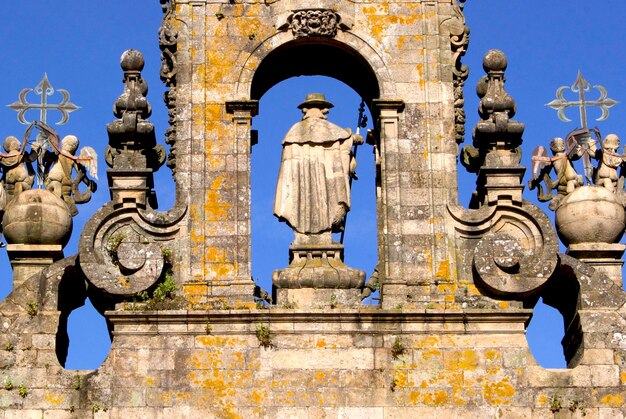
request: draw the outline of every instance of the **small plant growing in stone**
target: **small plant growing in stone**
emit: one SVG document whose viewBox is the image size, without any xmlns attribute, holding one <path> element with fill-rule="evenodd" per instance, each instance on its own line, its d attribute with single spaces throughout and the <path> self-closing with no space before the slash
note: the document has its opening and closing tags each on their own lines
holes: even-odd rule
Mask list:
<svg viewBox="0 0 626 419">
<path fill-rule="evenodd" d="M 7 379 L 4 384 L 4 389 L 8 391 L 9 391 L 13 390 L 14 386 L 12 381 L 11 379 Z"/>
<path fill-rule="evenodd" d="M 77 375 L 75 380 L 74 387 L 75 390 L 80 390 L 81 386 L 81 377 L 78 375 Z"/>
<path fill-rule="evenodd" d="M 70 413 L 74 413 L 75 411 L 75 407 L 74 405 L 70 405 L 69 410 Z"/>
<path fill-rule="evenodd" d="M 36 316 L 37 315 L 39 311 L 39 307 L 37 302 L 30 302 L 28 303 L 27 304 L 27 313 L 31 318 Z"/>
<path fill-rule="evenodd" d="M 107 251 L 111 254 L 116 254 L 119 247 L 122 242 L 128 236 L 124 233 L 118 233 L 109 237 L 106 247 Z"/>
<path fill-rule="evenodd" d="M 396 388 L 397 388 L 398 382 L 396 378 L 393 378 L 391 381 L 390 386 L 390 390 L 393 392 L 395 392 Z"/>
<path fill-rule="evenodd" d="M 393 358 L 393 359 L 397 359 L 402 355 L 405 353 L 406 349 L 402 341 L 399 337 L 395 337 L 391 349 L 391 354 Z"/>
<path fill-rule="evenodd" d="M 5 347 L 5 350 L 9 352 L 13 351 L 14 347 L 13 343 L 12 342 L 8 342 Z"/>
<path fill-rule="evenodd" d="M 25 386 L 21 385 L 18 388 L 18 392 L 19 396 L 23 398 L 27 397 L 28 393 L 29 393 L 27 388 Z"/>
<path fill-rule="evenodd" d="M 282 304 L 282 308 L 287 309 L 295 309 L 296 307 L 295 303 L 294 303 L 290 301 L 287 301 Z"/>
<path fill-rule="evenodd" d="M 165 280 L 157 286 L 153 293 L 152 299 L 157 302 L 161 302 L 168 298 L 172 298 L 175 296 L 176 288 L 176 284 L 171 273 L 166 271 Z"/>
<path fill-rule="evenodd" d="M 570 412 L 575 413 L 577 409 L 578 410 L 580 411 L 582 416 L 586 416 L 585 407 L 583 402 L 579 400 L 575 399 L 570 403 L 570 404 L 568 408 Z"/>
<path fill-rule="evenodd" d="M 273 346 L 272 341 L 272 336 L 270 330 L 268 326 L 262 324 L 258 324 L 256 328 L 256 335 L 261 347 L 262 346 L 265 348 L 269 348 Z"/>
<path fill-rule="evenodd" d="M 99 404 L 95 403 L 93 403 L 92 407 L 92 411 L 93 413 L 97 413 L 100 409 L 100 408 Z"/>
<path fill-rule="evenodd" d="M 172 254 L 171 250 L 167 247 L 163 247 L 161 248 L 162 252 L 162 255 L 166 263 L 171 264 L 172 260 Z"/>
<path fill-rule="evenodd" d="M 562 403 L 561 398 L 557 395 L 556 394 L 551 396 L 548 402 L 549 403 L 549 407 L 552 413 L 556 413 L 560 411 L 562 407 Z"/>
<path fill-rule="evenodd" d="M 334 294 L 332 294 L 330 298 L 330 308 L 332 309 L 336 308 L 338 304 L 337 301 L 337 296 Z"/>
<path fill-rule="evenodd" d="M 212 326 L 209 320 L 208 322 L 208 319 L 205 325 L 205 331 L 206 335 L 210 335 L 212 331 Z"/>
</svg>

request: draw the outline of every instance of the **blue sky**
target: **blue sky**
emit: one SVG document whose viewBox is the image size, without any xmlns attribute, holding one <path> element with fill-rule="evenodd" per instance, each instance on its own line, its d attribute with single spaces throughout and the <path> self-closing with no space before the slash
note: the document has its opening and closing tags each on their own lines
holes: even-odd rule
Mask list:
<svg viewBox="0 0 626 419">
<path fill-rule="evenodd" d="M 70 90 L 72 102 L 82 108 L 71 114 L 69 124 L 57 128 L 61 135 L 76 134 L 84 145 L 94 146 L 102 157 L 107 140 L 105 125 L 114 119 L 110 107 L 122 90 L 119 56 L 128 48 L 140 49 L 146 57 L 144 76 L 150 87 L 148 96 L 153 108 L 152 121 L 161 142 L 167 125 L 167 114 L 161 98 L 164 88 L 158 76 L 160 64 L 157 33 L 162 15 L 158 0 L 118 0 L 96 1 L 74 0 L 6 0 L 0 3 L 0 39 L 5 40 L 2 54 L 4 82 L 0 95 L 0 105 L 15 102 L 20 89 L 37 85 L 46 71 L 53 87 Z M 484 53 L 491 48 L 503 49 L 509 58 L 506 88 L 517 102 L 518 110 L 515 119 L 526 123 L 523 164 L 529 166 L 531 150 L 537 145 L 547 145 L 552 137 L 565 135 L 579 125 L 577 110 L 571 110 L 566 114 L 574 121 L 568 124 L 558 121 L 555 111 L 543 106 L 552 100 L 558 87 L 573 84 L 579 69 L 592 85 L 600 84 L 607 88 L 610 97 L 621 102 L 626 101 L 626 85 L 622 73 L 626 65 L 623 49 L 622 19 L 626 14 L 626 2 L 619 0 L 586 1 L 582 0 L 468 0 L 465 11 L 471 31 L 470 48 L 464 61 L 472 70 L 466 85 L 467 143 L 471 143 L 470 132 L 477 120 L 475 86 L 478 79 L 484 74 L 481 63 Z M 253 148 L 253 276 L 265 289 L 271 288 L 271 271 L 287 264 L 287 248 L 292 238 L 292 231 L 272 217 L 272 203 L 280 153 L 280 141 L 286 130 L 301 116 L 295 106 L 311 91 L 322 91 L 336 106 L 329 119 L 342 126 L 355 127 L 359 98 L 351 89 L 335 81 L 319 77 L 301 77 L 284 82 L 273 88 L 262 98 L 259 117 L 255 118 L 253 128 L 259 130 L 259 144 Z M 371 273 L 376 261 L 374 196 L 371 148 L 364 146 L 359 151 L 359 181 L 354 184 L 354 200 L 346 231 L 346 263 Z M 67 368 L 96 368 L 107 355 L 108 345 L 102 319 L 86 306 L 70 316 L 71 342 Z M 543 366 L 557 367 L 564 365 L 560 347 L 562 328 L 560 316 L 553 310 L 539 309 L 529 328 L 528 338 L 534 355 Z M 108 198 L 104 161 L 100 159 L 100 188 L 91 203 L 79 207 L 80 214 L 75 218 L 74 237 L 66 249 L 66 256 L 76 251 L 76 239 L 84 223 Z M 168 209 L 173 203 L 173 183 L 168 169 L 164 167 L 156 174 L 160 209 Z M 597 123 L 603 134 L 622 134 L 626 117 L 626 104 L 620 103 L 614 107 L 608 120 Z M 0 134 L 21 136 L 25 127 L 18 123 L 14 110 L 0 106 Z M 11 290 L 11 273 L 5 250 L 0 250 L 0 298 Z M 459 167 L 460 203 L 467 204 L 476 178 Z M 590 121 L 599 116 L 598 110 L 590 110 Z M 534 200 L 534 191 L 527 190 L 524 197 Z M 28 99 L 33 103 L 39 99 L 31 94 Z M 56 114 L 48 122 L 56 122 Z"/>
</svg>

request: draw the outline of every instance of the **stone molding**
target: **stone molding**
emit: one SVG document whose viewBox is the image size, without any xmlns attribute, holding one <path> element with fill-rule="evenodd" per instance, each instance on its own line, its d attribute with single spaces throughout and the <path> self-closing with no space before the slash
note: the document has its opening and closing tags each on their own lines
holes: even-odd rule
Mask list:
<svg viewBox="0 0 626 419">
<path fill-rule="evenodd" d="M 114 326 L 114 336 L 129 335 L 200 334 L 204 332 L 207 321 L 212 325 L 212 334 L 240 334 L 244 332 L 254 332 L 256 325 L 260 323 L 270 324 L 272 332 L 283 334 L 303 334 L 315 332 L 345 334 L 354 333 L 434 333 L 522 333 L 532 314 L 532 310 L 513 310 L 501 311 L 474 309 L 466 310 L 381 310 L 377 308 L 367 309 L 308 309 L 304 310 L 271 308 L 267 310 L 209 310 L 127 311 L 118 310 L 105 312 L 105 316 Z"/>
</svg>

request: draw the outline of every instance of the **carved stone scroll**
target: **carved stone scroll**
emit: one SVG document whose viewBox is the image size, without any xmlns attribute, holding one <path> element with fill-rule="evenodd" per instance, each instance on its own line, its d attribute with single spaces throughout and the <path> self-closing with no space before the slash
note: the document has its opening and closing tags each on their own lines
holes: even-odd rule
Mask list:
<svg viewBox="0 0 626 419">
<path fill-rule="evenodd" d="M 464 108 L 464 85 L 469 75 L 469 69 L 467 65 L 463 64 L 461 60 L 468 48 L 470 37 L 470 30 L 466 23 L 465 17 L 463 13 L 464 4 L 465 0 L 461 0 L 453 7 L 455 17 L 446 20 L 442 23 L 442 27 L 449 32 L 452 52 L 454 96 L 455 126 L 456 140 L 457 144 L 464 142 L 466 116 Z"/>
<path fill-rule="evenodd" d="M 309 9 L 307 10 L 300 10 L 293 13 L 288 19 L 289 26 L 295 38 L 315 36 L 332 37 L 336 36 L 341 20 L 341 16 L 332 10 L 326 9 Z"/>
<path fill-rule="evenodd" d="M 167 165 L 175 174 L 176 168 L 176 134 L 177 112 L 176 108 L 177 80 L 177 57 L 178 34 L 174 24 L 174 15 L 175 1 L 161 0 L 163 9 L 165 13 L 162 25 L 159 31 L 159 45 L 162 52 L 161 56 L 162 62 L 160 73 L 161 80 L 170 89 L 165 92 L 163 98 L 168 110 L 168 120 L 169 126 L 165 133 L 165 143 L 171 147 L 167 159 Z"/>
</svg>

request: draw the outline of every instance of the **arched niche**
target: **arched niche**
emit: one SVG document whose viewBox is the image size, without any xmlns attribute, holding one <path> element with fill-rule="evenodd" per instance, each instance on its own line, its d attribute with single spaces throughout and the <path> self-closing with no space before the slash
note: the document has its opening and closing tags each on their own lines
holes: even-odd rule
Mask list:
<svg viewBox="0 0 626 419">
<path fill-rule="evenodd" d="M 323 75 L 339 80 L 354 89 L 368 104 L 380 96 L 380 91 L 377 76 L 365 58 L 352 48 L 335 40 L 321 38 L 311 42 L 309 38 L 296 40 L 286 43 L 271 51 L 261 62 L 254 74 L 251 85 L 251 99 L 258 100 L 272 87 L 282 81 L 295 76 Z"/>
</svg>

